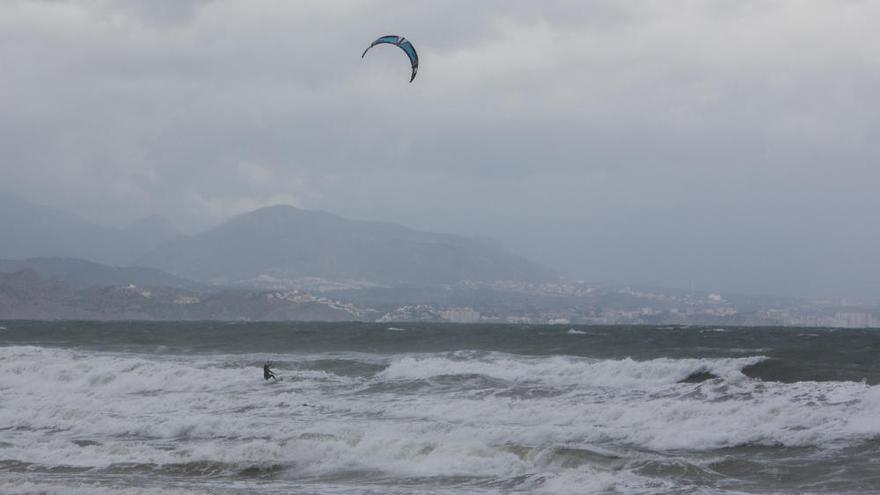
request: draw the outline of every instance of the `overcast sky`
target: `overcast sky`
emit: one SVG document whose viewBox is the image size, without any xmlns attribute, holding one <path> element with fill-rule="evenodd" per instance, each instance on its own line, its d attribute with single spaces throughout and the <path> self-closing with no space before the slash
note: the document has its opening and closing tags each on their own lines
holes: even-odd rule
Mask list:
<svg viewBox="0 0 880 495">
<path fill-rule="evenodd" d="M 120 225 L 153 212 L 165 215 L 186 231 L 203 228 L 238 213 L 277 203 L 330 211 L 351 218 L 394 221 L 417 229 L 494 237 L 516 252 L 595 284 L 640 284 L 773 294 L 880 298 L 880 2 L 850 0 L 718 1 L 275 1 L 93 0 L 76 2 L 2 0 L 0 10 L 0 186 L 36 203 L 60 206 L 103 224 Z M 400 34 L 413 41 L 422 62 L 412 85 L 405 55 L 390 45 L 373 49 L 363 61 L 359 54 L 377 35 Z"/>
</svg>

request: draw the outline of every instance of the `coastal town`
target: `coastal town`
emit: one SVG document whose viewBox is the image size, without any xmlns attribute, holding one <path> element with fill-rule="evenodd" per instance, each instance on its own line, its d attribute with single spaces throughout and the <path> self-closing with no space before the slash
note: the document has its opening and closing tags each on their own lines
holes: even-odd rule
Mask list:
<svg viewBox="0 0 880 495">
<path fill-rule="evenodd" d="M 29 269 L 11 273 L 0 273 L 0 319 L 196 320 L 287 321 L 437 322 L 470 323 L 578 325 L 707 325 L 860 328 L 880 327 L 880 306 L 850 301 L 820 301 L 764 296 L 752 296 L 688 290 L 636 287 L 595 287 L 582 282 L 561 280 L 543 283 L 507 281 L 493 282 L 467 281 L 453 285 L 429 287 L 388 287 L 348 280 L 288 279 L 264 277 L 260 281 L 219 286 L 175 287 L 123 283 L 87 288 L 72 287 L 60 280 L 41 276 Z"/>
</svg>

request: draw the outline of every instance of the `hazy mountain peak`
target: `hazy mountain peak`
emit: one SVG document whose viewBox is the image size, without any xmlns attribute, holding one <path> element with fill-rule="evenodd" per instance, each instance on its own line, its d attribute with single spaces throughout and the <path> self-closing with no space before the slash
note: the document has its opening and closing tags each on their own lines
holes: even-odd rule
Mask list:
<svg viewBox="0 0 880 495">
<path fill-rule="evenodd" d="M 454 235 L 421 232 L 391 223 L 350 220 L 322 211 L 305 210 L 285 205 L 275 205 L 240 215 L 202 234 L 170 243 L 157 249 L 138 262 L 196 279 L 212 281 L 234 281 L 269 275 L 291 278 L 316 277 L 332 280 L 360 280 L 393 285 L 405 284 L 432 285 L 454 283 L 462 280 L 545 279 L 553 276 L 552 272 L 488 242 Z"/>
</svg>

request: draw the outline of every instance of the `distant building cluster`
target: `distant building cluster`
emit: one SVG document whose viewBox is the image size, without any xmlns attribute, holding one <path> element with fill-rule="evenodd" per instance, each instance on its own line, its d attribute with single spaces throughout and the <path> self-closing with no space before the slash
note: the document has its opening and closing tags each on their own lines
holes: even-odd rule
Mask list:
<svg viewBox="0 0 880 495">
<path fill-rule="evenodd" d="M 0 298 L 0 317 L 31 319 L 59 318 L 80 319 L 211 319 L 287 321 L 294 320 L 404 322 L 503 323 L 511 324 L 678 325 L 781 326 L 849 328 L 880 328 L 880 307 L 849 302 L 810 301 L 664 289 L 622 287 L 618 288 L 587 287 L 583 283 L 559 281 L 540 283 L 509 281 L 484 282 L 466 281 L 455 285 L 429 288 L 379 287 L 356 281 L 330 281 L 317 278 L 290 280 L 267 276 L 260 276 L 260 287 L 231 287 L 197 290 L 172 287 L 144 287 L 129 283 L 99 288 L 75 290 L 41 278 L 34 272 L 23 271 L 0 276 L 0 282 L 6 285 L 6 299 Z"/>
</svg>

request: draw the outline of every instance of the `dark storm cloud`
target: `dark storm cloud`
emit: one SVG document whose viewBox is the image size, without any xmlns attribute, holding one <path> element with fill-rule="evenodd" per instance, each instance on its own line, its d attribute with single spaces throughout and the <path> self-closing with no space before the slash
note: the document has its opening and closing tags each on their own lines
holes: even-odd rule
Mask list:
<svg viewBox="0 0 880 495">
<path fill-rule="evenodd" d="M 10 2 L 0 5 L 0 165 L 5 185 L 34 201 L 61 205 L 110 224 L 158 211 L 192 228 L 277 201 L 356 217 L 399 221 L 418 228 L 494 236 L 519 251 L 576 276 L 603 283 L 645 283 L 729 290 L 879 296 L 880 232 L 872 213 L 880 210 L 876 98 L 880 81 L 880 39 L 873 25 L 880 7 L 868 2 L 785 1 L 511 2 L 215 2 Z M 408 85 L 406 60 L 392 49 L 375 50 L 362 62 L 360 52 L 377 34 L 400 33 L 413 40 L 423 60 L 417 80 Z"/>
</svg>

